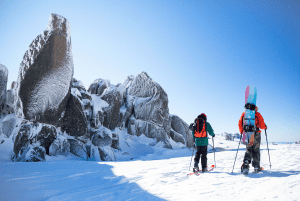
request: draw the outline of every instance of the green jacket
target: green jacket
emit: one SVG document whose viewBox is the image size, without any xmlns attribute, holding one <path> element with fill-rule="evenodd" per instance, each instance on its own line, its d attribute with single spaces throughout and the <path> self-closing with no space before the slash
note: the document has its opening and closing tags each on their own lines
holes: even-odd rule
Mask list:
<svg viewBox="0 0 300 201">
<path fill-rule="evenodd" d="M 193 136 L 196 146 L 207 146 L 208 144 L 208 138 L 206 137 L 200 138 L 196 138 L 196 141 L 195 138 L 194 131 L 192 131 Z M 211 126 L 208 122 L 204 122 L 206 123 L 206 132 L 210 134 L 208 135 L 215 136 L 214 132 Z"/>
</svg>

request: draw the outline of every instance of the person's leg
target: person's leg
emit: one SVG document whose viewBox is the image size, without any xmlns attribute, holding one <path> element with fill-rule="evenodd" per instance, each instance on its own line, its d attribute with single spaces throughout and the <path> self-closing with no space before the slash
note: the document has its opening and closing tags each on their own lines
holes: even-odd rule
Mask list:
<svg viewBox="0 0 300 201">
<path fill-rule="evenodd" d="M 201 146 L 201 160 L 202 170 L 205 170 L 207 167 L 207 146 Z"/>
<path fill-rule="evenodd" d="M 253 154 L 253 145 L 249 146 L 246 147 L 246 152 L 245 153 L 243 162 L 245 163 L 245 161 L 249 163 L 247 164 L 250 164 L 252 160 Z"/>
<path fill-rule="evenodd" d="M 201 147 L 200 146 L 196 146 L 196 152 L 194 160 L 194 167 L 198 167 L 199 162 L 200 158 L 201 150 L 200 149 Z"/>
<path fill-rule="evenodd" d="M 261 137 L 261 133 L 257 132 L 255 134 L 253 146 L 252 156 L 253 160 L 252 162 L 252 166 L 256 168 L 260 168 L 260 149 Z"/>
</svg>

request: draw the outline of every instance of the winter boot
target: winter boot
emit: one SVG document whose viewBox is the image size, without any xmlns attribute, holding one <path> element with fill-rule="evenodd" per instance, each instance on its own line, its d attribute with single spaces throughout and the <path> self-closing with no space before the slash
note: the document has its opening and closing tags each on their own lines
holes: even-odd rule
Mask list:
<svg viewBox="0 0 300 201">
<path fill-rule="evenodd" d="M 207 168 L 203 168 L 202 171 L 203 172 L 207 172 L 209 170 Z"/>
<path fill-rule="evenodd" d="M 263 168 L 261 167 L 254 167 L 254 173 L 257 173 L 263 170 Z"/>
<path fill-rule="evenodd" d="M 245 160 L 241 167 L 241 174 L 248 175 L 249 171 L 249 161 L 247 160 Z"/>
<path fill-rule="evenodd" d="M 194 165 L 193 172 L 198 172 L 199 171 L 198 162 L 195 161 Z"/>
</svg>

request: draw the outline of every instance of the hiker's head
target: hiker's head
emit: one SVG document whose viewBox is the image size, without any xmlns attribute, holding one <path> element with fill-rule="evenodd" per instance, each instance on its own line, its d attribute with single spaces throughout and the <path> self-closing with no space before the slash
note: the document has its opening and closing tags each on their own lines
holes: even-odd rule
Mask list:
<svg viewBox="0 0 300 201">
<path fill-rule="evenodd" d="M 196 118 L 201 119 L 202 119 L 206 121 L 207 119 L 206 115 L 203 113 L 202 113 Z"/>
</svg>

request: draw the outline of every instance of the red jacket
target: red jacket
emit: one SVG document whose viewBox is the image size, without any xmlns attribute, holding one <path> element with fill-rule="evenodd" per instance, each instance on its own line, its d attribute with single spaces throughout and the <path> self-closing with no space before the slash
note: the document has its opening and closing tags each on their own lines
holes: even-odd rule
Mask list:
<svg viewBox="0 0 300 201">
<path fill-rule="evenodd" d="M 261 129 L 265 129 L 267 128 L 265 124 L 264 120 L 262 116 L 259 112 L 256 112 L 255 115 L 255 123 L 256 127 Z M 246 112 L 243 112 L 239 120 L 239 129 L 240 133 L 243 133 L 243 120 L 245 113 Z M 261 132 L 260 130 L 257 132 Z"/>
</svg>

